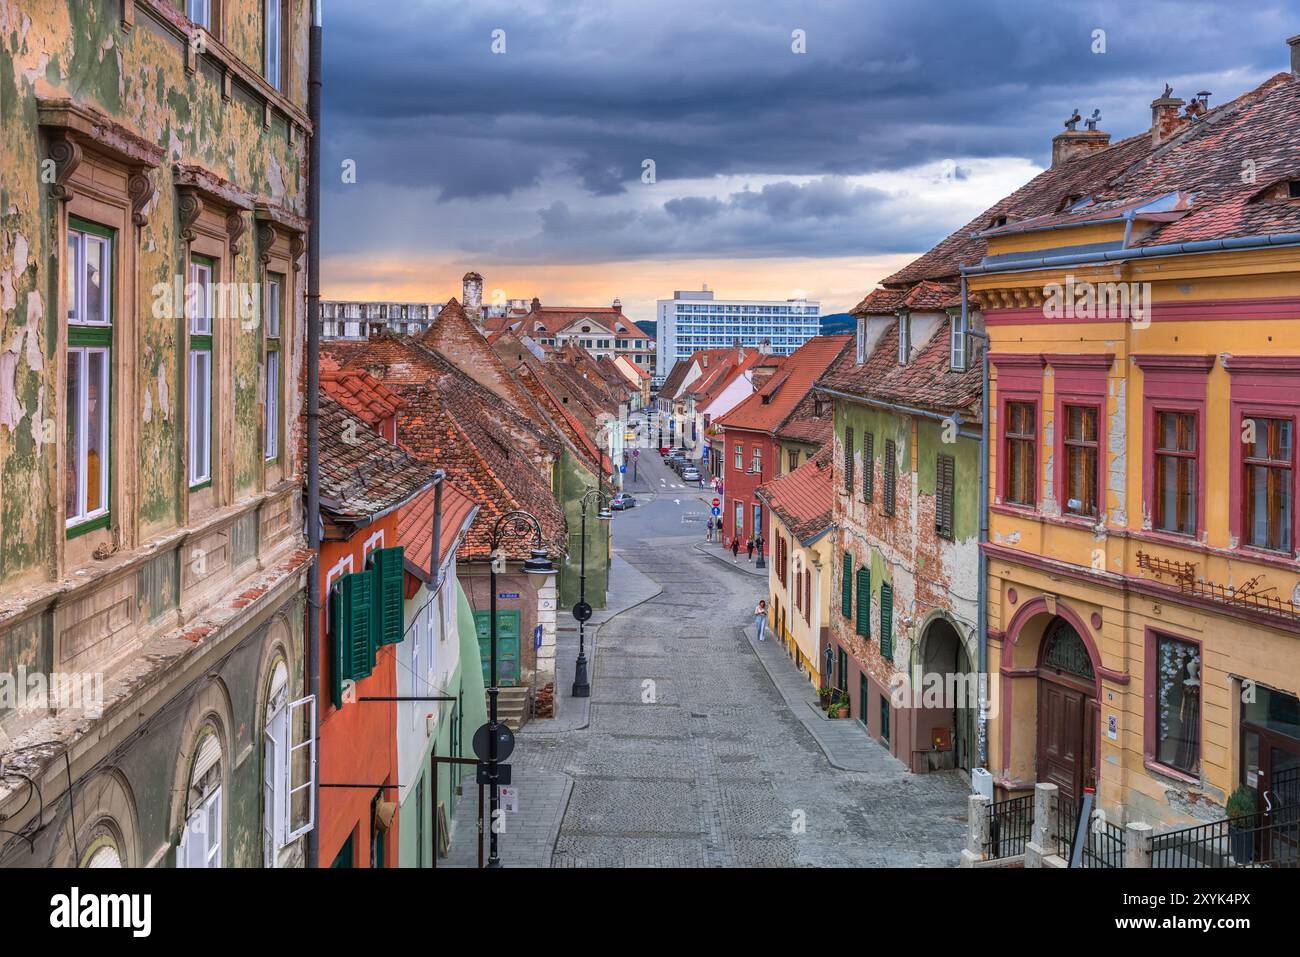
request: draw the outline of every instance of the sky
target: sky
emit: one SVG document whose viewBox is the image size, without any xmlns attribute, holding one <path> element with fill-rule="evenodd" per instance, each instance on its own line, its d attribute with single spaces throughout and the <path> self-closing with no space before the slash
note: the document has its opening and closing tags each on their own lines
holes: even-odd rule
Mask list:
<svg viewBox="0 0 1300 957">
<path fill-rule="evenodd" d="M 886 276 L 1034 176 L 1050 162 L 1050 140 L 1072 113 L 1097 110 L 1113 142 L 1150 128 L 1150 104 L 1168 82 L 1182 98 L 1208 89 L 1213 107 L 1290 67 L 1285 39 L 1300 32 L 1300 0 L 1072 2 L 1065 0 L 893 0 L 599 0 L 402 0 L 327 0 L 324 13 L 322 284 L 326 298 L 441 301 L 460 295 L 462 274 L 472 269 L 484 275 L 484 298 L 538 298 L 547 305 L 608 305 L 617 297 L 632 319 L 653 319 L 656 300 L 707 283 L 721 298 L 815 298 L 827 314 L 847 310 Z"/>
</svg>

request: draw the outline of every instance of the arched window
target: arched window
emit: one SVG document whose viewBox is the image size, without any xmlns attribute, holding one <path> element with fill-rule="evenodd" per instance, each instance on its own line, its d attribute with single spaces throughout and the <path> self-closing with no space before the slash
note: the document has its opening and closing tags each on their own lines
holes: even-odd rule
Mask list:
<svg viewBox="0 0 1300 957">
<path fill-rule="evenodd" d="M 284 659 L 276 660 L 269 688 L 265 714 L 263 782 L 264 800 L 263 815 L 264 861 L 266 867 L 274 867 L 277 853 L 284 843 L 286 802 L 284 796 L 287 789 L 287 700 L 288 674 Z"/>
<path fill-rule="evenodd" d="M 1042 666 L 1072 675 L 1090 682 L 1095 681 L 1095 673 L 1087 650 L 1082 640 L 1072 625 L 1063 618 L 1057 617 L 1048 625 L 1043 638 Z"/>
<path fill-rule="evenodd" d="M 213 724 L 207 723 L 200 730 L 194 753 L 195 757 L 186 794 L 185 824 L 177 854 L 177 866 L 187 868 L 222 867 L 222 847 L 223 753 L 219 732 Z"/>
</svg>

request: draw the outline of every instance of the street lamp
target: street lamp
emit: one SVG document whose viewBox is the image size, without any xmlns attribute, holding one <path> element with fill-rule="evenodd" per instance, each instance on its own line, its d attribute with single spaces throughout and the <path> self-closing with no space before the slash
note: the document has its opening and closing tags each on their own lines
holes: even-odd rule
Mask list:
<svg viewBox="0 0 1300 957">
<path fill-rule="evenodd" d="M 579 624 L 580 648 L 575 664 L 575 677 L 571 693 L 573 697 L 590 697 L 587 659 L 585 655 L 585 623 L 592 616 L 592 610 L 585 600 L 585 589 L 586 521 L 588 504 L 594 497 L 600 505 L 597 517 L 602 523 L 610 521 L 613 517 L 608 507 L 608 496 L 598 487 L 589 487 L 580 499 L 581 513 L 581 537 L 580 592 L 579 602 L 573 607 L 573 615 Z"/>
<path fill-rule="evenodd" d="M 534 543 L 529 556 L 522 568 L 535 589 L 540 589 L 558 573 L 542 546 L 542 535 L 539 521 L 531 514 L 522 510 L 513 510 L 501 515 L 493 527 L 490 539 L 491 558 L 490 571 L 490 686 L 487 690 L 489 699 L 488 770 L 487 776 L 490 786 L 490 853 L 487 867 L 500 869 L 496 816 L 499 806 L 499 768 L 497 727 L 498 673 L 497 577 L 499 568 L 504 571 L 505 559 L 499 550 L 507 537 L 522 538 L 531 533 Z"/>
</svg>

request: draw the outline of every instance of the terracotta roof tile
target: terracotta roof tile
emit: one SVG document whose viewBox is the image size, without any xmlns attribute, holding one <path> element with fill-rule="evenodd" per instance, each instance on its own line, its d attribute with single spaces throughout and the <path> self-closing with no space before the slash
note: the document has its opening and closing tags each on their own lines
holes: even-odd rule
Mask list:
<svg viewBox="0 0 1300 957">
<path fill-rule="evenodd" d="M 831 526 L 834 498 L 832 459 L 832 448 L 826 447 L 816 456 L 793 471 L 759 486 L 757 494 L 805 546 Z"/>
<path fill-rule="evenodd" d="M 818 336 L 809 340 L 786 358 L 771 377 L 756 391 L 719 419 L 717 424 L 724 429 L 744 429 L 753 431 L 776 432 L 808 394 L 817 378 L 853 343 L 853 337 L 846 335 Z"/>
</svg>

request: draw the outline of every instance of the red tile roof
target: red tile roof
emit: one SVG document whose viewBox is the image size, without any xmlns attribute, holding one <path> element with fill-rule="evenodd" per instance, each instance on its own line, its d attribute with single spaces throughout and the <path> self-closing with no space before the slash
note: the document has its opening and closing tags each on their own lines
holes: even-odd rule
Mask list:
<svg viewBox="0 0 1300 957">
<path fill-rule="evenodd" d="M 834 499 L 832 448 L 826 447 L 816 456 L 793 471 L 759 486 L 757 494 L 803 545 L 807 545 L 833 525 L 832 515 Z"/>
<path fill-rule="evenodd" d="M 777 431 L 810 391 L 815 381 L 853 343 L 853 337 L 846 335 L 813 337 L 786 358 L 771 377 L 756 391 L 719 419 L 717 423 L 722 429 L 741 429 L 771 433 Z"/>
<path fill-rule="evenodd" d="M 405 559 L 426 574 L 430 571 L 432 532 L 436 490 L 429 489 L 401 508 L 398 520 L 398 541 L 405 551 Z M 448 481 L 442 482 L 442 516 L 439 554 L 443 560 L 457 547 L 466 521 L 479 510 L 474 501 Z"/>
<path fill-rule="evenodd" d="M 369 426 L 375 428 L 398 412 L 402 406 L 401 399 L 385 387 L 378 379 L 361 369 L 350 368 L 333 370 L 321 369 L 320 380 L 323 390 Z"/>
</svg>

